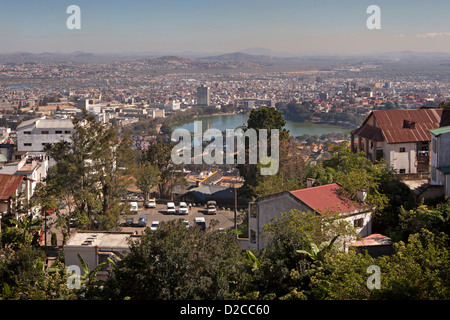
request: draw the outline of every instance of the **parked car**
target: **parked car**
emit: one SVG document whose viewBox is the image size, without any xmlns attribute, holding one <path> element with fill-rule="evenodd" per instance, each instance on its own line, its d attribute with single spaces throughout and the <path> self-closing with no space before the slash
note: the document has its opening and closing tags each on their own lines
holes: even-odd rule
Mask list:
<svg viewBox="0 0 450 320">
<path fill-rule="evenodd" d="M 176 213 L 175 204 L 174 202 L 168 202 L 167 205 L 167 213 L 170 214 L 174 214 Z"/>
<path fill-rule="evenodd" d="M 134 224 L 134 218 L 132 217 L 128 217 L 126 220 L 126 225 L 129 226 L 133 226 Z"/>
<path fill-rule="evenodd" d="M 200 227 L 201 230 L 204 231 L 206 230 L 206 222 L 204 217 L 198 217 L 194 218 L 194 221 L 198 227 Z"/>
<path fill-rule="evenodd" d="M 134 212 L 137 212 L 138 210 L 138 203 L 136 202 L 131 202 L 130 205 L 130 210 Z"/>
<path fill-rule="evenodd" d="M 186 214 L 184 215 L 188 214 L 189 211 L 186 202 L 180 202 L 178 211 L 180 215 L 181 214 Z"/>
<path fill-rule="evenodd" d="M 207 204 L 207 213 L 210 214 L 216 214 L 216 201 L 208 201 Z"/>
<path fill-rule="evenodd" d="M 141 215 L 138 220 L 137 225 L 138 223 L 138 226 L 146 227 L 147 225 L 147 215 Z"/>
<path fill-rule="evenodd" d="M 151 231 L 156 231 L 160 224 L 160 222 L 158 221 L 153 221 L 150 227 Z"/>
<path fill-rule="evenodd" d="M 148 200 L 145 205 L 146 208 L 156 208 L 156 200 L 155 198 L 152 198 L 148 199 Z"/>
</svg>

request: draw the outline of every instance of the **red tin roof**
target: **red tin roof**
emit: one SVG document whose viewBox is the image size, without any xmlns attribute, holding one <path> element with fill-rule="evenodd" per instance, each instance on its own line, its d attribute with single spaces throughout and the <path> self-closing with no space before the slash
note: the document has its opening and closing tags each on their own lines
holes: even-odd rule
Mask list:
<svg viewBox="0 0 450 320">
<path fill-rule="evenodd" d="M 339 194 L 339 190 L 343 187 L 336 183 L 302 189 L 289 192 L 293 195 L 314 210 L 322 214 L 333 213 L 344 213 L 362 209 L 363 205 L 350 200 Z"/>
</svg>

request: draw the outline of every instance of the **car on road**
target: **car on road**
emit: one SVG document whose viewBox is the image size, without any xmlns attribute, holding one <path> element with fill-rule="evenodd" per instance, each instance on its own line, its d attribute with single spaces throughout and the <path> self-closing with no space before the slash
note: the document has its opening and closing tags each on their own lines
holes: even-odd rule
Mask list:
<svg viewBox="0 0 450 320">
<path fill-rule="evenodd" d="M 148 199 L 148 200 L 145 205 L 146 208 L 156 208 L 156 200 L 155 198 L 152 198 Z"/>
<path fill-rule="evenodd" d="M 201 230 L 204 231 L 206 230 L 206 222 L 204 217 L 198 217 L 194 218 L 194 221 L 198 227 L 200 227 Z"/>
<path fill-rule="evenodd" d="M 175 204 L 174 202 L 168 202 L 167 205 L 167 213 L 170 214 L 174 214 L 176 213 Z"/>
<path fill-rule="evenodd" d="M 130 205 L 130 211 L 137 212 L 138 210 L 138 203 L 136 202 L 131 202 Z"/>
<path fill-rule="evenodd" d="M 186 202 L 180 202 L 178 212 L 180 214 L 184 214 L 184 215 L 188 214 L 189 211 Z"/>
<path fill-rule="evenodd" d="M 151 232 L 152 231 L 156 231 L 158 228 L 160 224 L 160 222 L 158 221 L 153 221 L 150 227 Z"/>
<path fill-rule="evenodd" d="M 217 207 L 216 201 L 208 201 L 207 204 L 207 213 L 210 214 L 216 214 L 216 205 Z"/>
<path fill-rule="evenodd" d="M 138 220 L 137 225 L 143 227 L 147 226 L 147 215 L 141 215 Z"/>
</svg>

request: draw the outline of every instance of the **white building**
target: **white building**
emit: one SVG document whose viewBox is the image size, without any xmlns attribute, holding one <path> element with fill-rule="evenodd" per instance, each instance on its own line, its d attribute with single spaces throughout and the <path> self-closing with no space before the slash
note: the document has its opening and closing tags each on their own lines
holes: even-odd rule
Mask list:
<svg viewBox="0 0 450 320">
<path fill-rule="evenodd" d="M 353 151 L 362 150 L 368 158 L 374 162 L 381 159 L 385 160 L 393 171 L 402 174 L 419 174 L 423 173 L 428 174 L 430 170 L 429 144 L 431 139 L 431 134 L 428 130 L 438 128 L 440 125 L 443 109 L 417 109 L 413 110 L 378 110 L 372 111 L 361 126 L 351 132 L 352 139 L 351 144 Z"/>
<path fill-rule="evenodd" d="M 71 134 L 75 132 L 74 126 L 71 119 L 47 119 L 43 117 L 35 119 L 23 121 L 17 128 L 17 151 L 38 152 L 42 152 L 46 144 L 53 144 L 62 140 L 71 141 Z"/>
<path fill-rule="evenodd" d="M 122 259 L 126 254 L 130 253 L 129 240 L 135 240 L 140 239 L 140 236 L 135 235 L 131 232 L 117 232 L 95 231 L 78 231 L 74 234 L 73 234 L 63 247 L 66 266 L 77 266 L 80 270 L 82 276 L 83 270 L 78 257 L 78 253 L 89 266 L 90 270 L 94 269 L 103 262 L 108 262 L 108 258 L 116 262 Z M 107 276 L 106 268 L 104 268 L 97 274 L 100 279 L 103 279 Z"/>
<path fill-rule="evenodd" d="M 355 227 L 357 232 L 363 237 L 370 235 L 372 232 L 372 209 L 367 206 L 364 202 L 364 197 L 361 198 L 361 204 L 344 198 L 338 192 L 341 186 L 335 183 L 315 187 L 313 187 L 287 192 L 283 192 L 258 198 L 249 204 L 248 226 L 249 228 L 249 248 L 259 250 L 265 247 L 266 243 L 270 239 L 264 235 L 263 226 L 270 223 L 275 218 L 279 218 L 283 212 L 287 213 L 291 210 L 295 209 L 301 212 L 311 212 L 325 217 L 331 214 L 337 214 Z"/>
<path fill-rule="evenodd" d="M 430 185 L 440 185 L 444 186 L 444 192 L 447 197 L 450 197 L 450 126 L 445 126 L 447 127 L 443 127 L 431 130 L 430 131 L 432 135 L 431 140 L 431 172 Z"/>
</svg>

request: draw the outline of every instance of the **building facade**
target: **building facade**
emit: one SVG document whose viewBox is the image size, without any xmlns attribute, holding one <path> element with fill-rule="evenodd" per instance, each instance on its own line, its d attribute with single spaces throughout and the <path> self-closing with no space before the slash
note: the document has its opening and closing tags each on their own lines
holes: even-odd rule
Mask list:
<svg viewBox="0 0 450 320">
<path fill-rule="evenodd" d="M 24 121 L 17 126 L 17 150 L 21 152 L 42 152 L 46 144 L 53 144 L 63 140 L 70 141 L 71 134 L 75 132 L 74 126 L 71 119 L 47 119 L 44 117 L 41 118 Z"/>
<path fill-rule="evenodd" d="M 450 126 L 445 126 L 447 127 L 443 127 L 431 130 L 430 131 L 432 135 L 431 138 L 431 166 L 430 185 L 439 185 L 444 186 L 444 194 L 448 197 L 450 197 Z"/>
<path fill-rule="evenodd" d="M 265 247 L 270 238 L 265 235 L 263 231 L 263 226 L 270 223 L 275 218 L 280 217 L 282 213 L 287 213 L 291 210 L 297 210 L 301 212 L 309 212 L 325 217 L 337 214 L 343 219 L 350 223 L 362 237 L 369 236 L 372 232 L 372 208 L 369 208 L 364 202 L 365 198 L 362 193 L 360 203 L 355 202 L 348 199 L 343 199 L 339 193 L 340 185 L 334 183 L 330 184 L 287 192 L 283 192 L 258 198 L 249 204 L 248 226 L 249 228 L 249 248 L 259 250 Z"/>
<path fill-rule="evenodd" d="M 351 147 L 354 152 L 361 150 L 365 153 L 365 156 L 374 162 L 383 158 L 394 172 L 402 174 L 429 174 L 430 170 L 430 149 L 431 134 L 429 130 L 440 127 L 443 109 L 425 109 L 403 110 L 373 110 L 360 127 L 351 132 Z"/>
<path fill-rule="evenodd" d="M 197 104 L 201 106 L 209 106 L 210 104 L 210 88 L 203 85 L 197 88 Z"/>
</svg>

